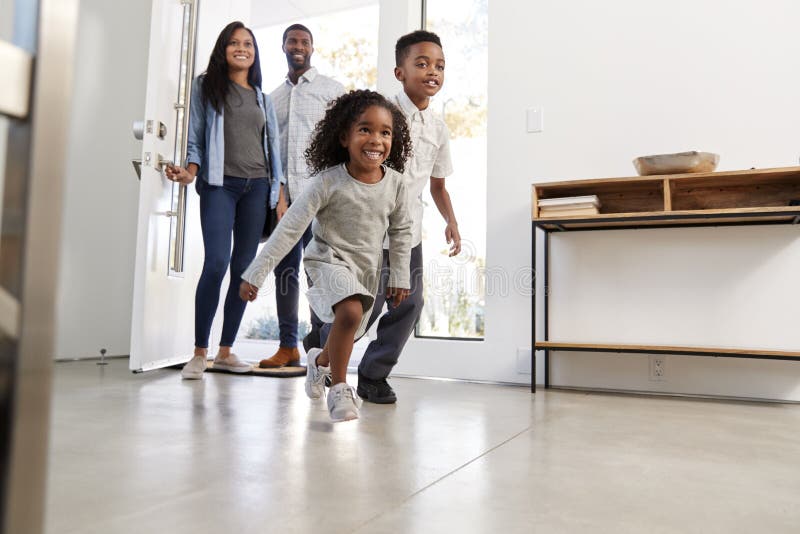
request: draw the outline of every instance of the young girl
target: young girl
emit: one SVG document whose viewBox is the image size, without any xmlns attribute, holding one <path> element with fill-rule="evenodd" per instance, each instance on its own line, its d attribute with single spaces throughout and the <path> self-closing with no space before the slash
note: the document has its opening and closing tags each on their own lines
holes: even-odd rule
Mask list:
<svg viewBox="0 0 800 534">
<path fill-rule="evenodd" d="M 214 367 L 234 372 L 248 372 L 252 366 L 238 359 L 231 351 L 246 305 L 237 295 L 241 274 L 255 256 L 267 212 L 266 203 L 269 198 L 273 207 L 277 204 L 280 182 L 284 181 L 280 161 L 277 120 L 270 98 L 261 92 L 261 74 L 257 44 L 252 32 L 240 22 L 233 22 L 222 30 L 213 49 L 206 72 L 193 81 L 190 113 L 186 167 L 169 166 L 165 173 L 171 181 L 188 184 L 198 177 L 196 188 L 200 196 L 200 215 L 205 255 L 203 269 L 197 286 L 195 302 L 195 341 L 194 356 L 182 370 L 184 379 L 201 379 L 205 370 L 210 330 L 219 300 L 222 281 L 230 264 L 230 283 L 225 300 L 223 329 Z"/>
<path fill-rule="evenodd" d="M 402 112 L 377 92 L 357 89 L 336 99 L 317 126 L 306 155 L 311 173 L 316 175 L 286 213 L 258 256 L 243 274 L 240 295 L 243 300 L 254 300 L 267 275 L 299 239 L 311 221 L 313 237 L 305 250 L 304 266 L 312 282 L 307 296 L 311 307 L 323 321 L 333 323 L 324 349 L 312 349 L 307 356 L 306 394 L 313 399 L 322 397 L 327 377 L 333 382 L 326 400 L 330 415 L 335 422 L 358 418 L 360 401 L 346 382 L 346 372 L 355 338 L 364 334 L 379 282 L 384 235 L 389 235 L 391 273 L 386 295 L 397 304 L 406 298 L 410 284 L 409 259 L 411 240 L 411 223 L 407 209 L 407 194 L 401 173 L 411 150 L 408 128 Z"/>
</svg>

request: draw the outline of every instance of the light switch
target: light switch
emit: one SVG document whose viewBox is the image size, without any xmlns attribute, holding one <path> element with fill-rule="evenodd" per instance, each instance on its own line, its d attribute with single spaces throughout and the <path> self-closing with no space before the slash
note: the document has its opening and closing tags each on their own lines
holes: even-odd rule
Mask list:
<svg viewBox="0 0 800 534">
<path fill-rule="evenodd" d="M 532 133 L 537 133 L 543 131 L 543 108 L 528 108 L 526 112 L 527 132 Z"/>
</svg>

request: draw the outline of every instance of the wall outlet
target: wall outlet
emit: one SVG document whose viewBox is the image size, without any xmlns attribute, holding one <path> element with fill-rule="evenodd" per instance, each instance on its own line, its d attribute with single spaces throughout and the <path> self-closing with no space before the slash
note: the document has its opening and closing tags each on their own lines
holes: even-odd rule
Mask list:
<svg viewBox="0 0 800 534">
<path fill-rule="evenodd" d="M 649 381 L 666 381 L 666 367 L 665 363 L 666 361 L 665 356 L 658 355 L 651 355 L 649 361 Z"/>
<path fill-rule="evenodd" d="M 517 348 L 517 370 L 518 374 L 531 374 L 531 350 L 527 348 Z"/>
</svg>

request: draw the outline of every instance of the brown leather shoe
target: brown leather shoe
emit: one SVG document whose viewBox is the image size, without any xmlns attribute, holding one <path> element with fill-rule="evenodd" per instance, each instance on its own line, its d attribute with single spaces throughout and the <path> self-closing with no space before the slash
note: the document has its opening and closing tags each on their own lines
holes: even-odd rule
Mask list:
<svg viewBox="0 0 800 534">
<path fill-rule="evenodd" d="M 298 349 L 295 347 L 279 347 L 278 351 L 271 357 L 267 359 L 262 359 L 259 363 L 259 368 L 279 368 L 287 366 L 299 366 L 300 355 Z"/>
</svg>

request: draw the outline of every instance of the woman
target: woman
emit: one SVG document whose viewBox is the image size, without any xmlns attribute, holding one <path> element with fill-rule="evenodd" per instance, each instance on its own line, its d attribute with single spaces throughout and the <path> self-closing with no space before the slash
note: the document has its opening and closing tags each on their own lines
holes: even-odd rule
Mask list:
<svg viewBox="0 0 800 534">
<path fill-rule="evenodd" d="M 243 362 L 231 351 L 246 305 L 238 296 L 241 274 L 255 256 L 267 212 L 267 199 L 273 208 L 277 204 L 280 186 L 285 181 L 280 163 L 277 119 L 269 96 L 262 93 L 258 47 L 253 33 L 240 22 L 233 22 L 222 30 L 213 49 L 206 72 L 193 81 L 186 167 L 171 166 L 166 170 L 167 179 L 189 185 L 197 176 L 196 188 L 200 196 L 200 215 L 205 255 L 203 269 L 197 286 L 195 304 L 195 355 L 182 369 L 184 379 L 201 379 L 206 366 L 210 329 L 218 305 L 221 283 L 230 264 L 230 282 L 225 300 L 223 328 L 214 367 L 233 372 L 249 372 L 251 365 Z"/>
</svg>

